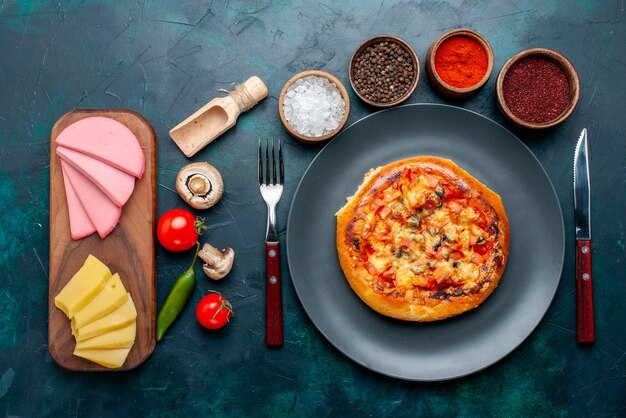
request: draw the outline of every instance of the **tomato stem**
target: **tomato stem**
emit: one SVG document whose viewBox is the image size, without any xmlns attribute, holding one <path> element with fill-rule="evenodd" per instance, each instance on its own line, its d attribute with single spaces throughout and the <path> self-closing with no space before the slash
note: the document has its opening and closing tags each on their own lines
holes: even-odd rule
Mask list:
<svg viewBox="0 0 626 418">
<path fill-rule="evenodd" d="M 209 290 L 209 292 L 213 293 L 217 293 L 220 297 L 221 301 L 221 305 L 220 306 L 216 311 L 213 316 L 214 320 L 220 312 L 222 311 L 220 310 L 226 309 L 230 312 L 232 316 L 233 312 L 233 311 L 231 303 L 227 300 L 223 298 L 223 297 L 220 293 L 215 291 Z M 230 320 L 230 318 L 227 318 L 228 323 Z"/>
<path fill-rule="evenodd" d="M 196 232 L 198 235 L 202 235 L 208 228 L 204 223 L 204 218 L 199 216 L 195 219 L 194 225 Z"/>
</svg>

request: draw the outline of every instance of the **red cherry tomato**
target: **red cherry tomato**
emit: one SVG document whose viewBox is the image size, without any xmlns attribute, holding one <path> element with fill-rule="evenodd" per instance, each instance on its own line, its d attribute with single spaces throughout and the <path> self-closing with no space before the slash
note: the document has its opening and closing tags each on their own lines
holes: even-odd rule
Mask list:
<svg viewBox="0 0 626 418">
<path fill-rule="evenodd" d="M 167 249 L 171 251 L 178 252 L 187 250 L 194 246 L 199 237 L 199 233 L 204 227 L 200 218 L 196 219 L 192 213 L 183 209 L 173 209 L 166 212 L 160 217 L 157 227 L 157 236 L 160 243 Z"/>
<path fill-rule="evenodd" d="M 199 323 L 204 327 L 212 330 L 221 328 L 229 322 L 232 315 L 232 305 L 219 293 L 210 293 L 201 299 L 196 308 L 196 316 Z"/>
</svg>

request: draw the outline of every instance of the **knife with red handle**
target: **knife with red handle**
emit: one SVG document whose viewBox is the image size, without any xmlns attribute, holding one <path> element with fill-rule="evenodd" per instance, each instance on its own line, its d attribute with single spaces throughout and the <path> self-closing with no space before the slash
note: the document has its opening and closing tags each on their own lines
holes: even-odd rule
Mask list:
<svg viewBox="0 0 626 418">
<path fill-rule="evenodd" d="M 582 131 L 576 147 L 574 162 L 574 198 L 576 241 L 576 292 L 577 342 L 581 344 L 588 344 L 595 342 L 594 313 L 592 283 L 591 229 L 590 208 L 590 185 L 588 155 L 587 132 L 586 127 Z"/>
</svg>

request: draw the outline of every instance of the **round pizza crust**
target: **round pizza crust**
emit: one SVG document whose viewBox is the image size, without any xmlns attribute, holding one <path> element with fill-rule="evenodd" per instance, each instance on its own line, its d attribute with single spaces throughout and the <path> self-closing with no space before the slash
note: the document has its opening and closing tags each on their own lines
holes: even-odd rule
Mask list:
<svg viewBox="0 0 626 418">
<path fill-rule="evenodd" d="M 423 322 L 440 320 L 460 314 L 479 306 L 497 287 L 505 268 L 508 255 L 510 237 L 509 224 L 500 197 L 450 160 L 431 156 L 418 156 L 394 162 L 369 171 L 353 196 L 349 197 L 345 206 L 338 211 L 336 243 L 341 267 L 352 289 L 369 307 L 381 314 L 401 320 Z M 478 277 L 473 281 L 460 283 L 453 275 L 445 282 L 434 286 L 417 286 L 399 289 L 394 285 L 394 281 L 382 280 L 379 274 L 371 274 L 359 249 L 356 222 L 363 219 L 378 191 L 390 187 L 408 169 L 415 171 L 427 170 L 429 178 L 438 177 L 442 184 L 448 184 L 462 192 L 464 198 L 478 207 L 489 222 L 488 229 L 493 232 L 490 243 L 493 247 L 483 256 L 484 260 L 478 267 Z M 447 207 L 446 197 L 441 197 L 443 207 Z M 390 262 L 394 256 L 387 254 Z"/>
</svg>

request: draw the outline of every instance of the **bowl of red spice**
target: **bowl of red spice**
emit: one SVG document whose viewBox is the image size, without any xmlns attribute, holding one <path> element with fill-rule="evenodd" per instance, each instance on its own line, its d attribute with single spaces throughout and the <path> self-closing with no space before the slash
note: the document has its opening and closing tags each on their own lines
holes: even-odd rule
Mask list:
<svg viewBox="0 0 626 418">
<path fill-rule="evenodd" d="M 436 91 L 443 96 L 450 99 L 464 99 L 474 94 L 485 85 L 492 73 L 494 62 L 494 56 L 492 48 L 487 39 L 477 32 L 466 28 L 461 28 L 447 32 L 441 36 L 431 45 L 426 56 L 426 68 L 429 79 Z"/>
<path fill-rule="evenodd" d="M 349 77 L 352 88 L 360 99 L 371 106 L 380 107 L 389 107 L 397 105 L 405 101 L 414 91 L 418 83 L 419 75 L 419 63 L 418 56 L 409 44 L 400 38 L 389 35 L 381 35 L 366 40 L 358 46 L 351 59 L 349 67 Z"/>
<path fill-rule="evenodd" d="M 552 127 L 561 123 L 570 116 L 579 101 L 580 93 L 580 84 L 578 75 L 573 65 L 564 56 L 557 52 L 546 48 L 532 48 L 517 53 L 506 62 L 499 73 L 496 86 L 497 99 L 500 109 L 509 120 L 521 127 L 532 129 L 543 129 Z"/>
</svg>

